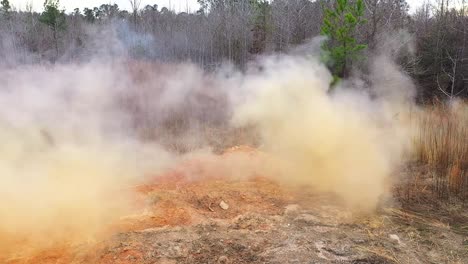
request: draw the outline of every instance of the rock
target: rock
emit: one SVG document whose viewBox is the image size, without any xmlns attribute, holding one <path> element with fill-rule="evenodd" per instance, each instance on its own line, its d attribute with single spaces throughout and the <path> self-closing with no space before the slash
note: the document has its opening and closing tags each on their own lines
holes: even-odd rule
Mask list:
<svg viewBox="0 0 468 264">
<path fill-rule="evenodd" d="M 229 206 L 226 202 L 222 201 L 221 201 L 219 205 L 223 210 L 228 210 L 229 208 Z"/>
<path fill-rule="evenodd" d="M 220 258 L 219 256 L 217 263 L 221 264 L 225 264 L 228 263 L 228 258 L 225 256 L 221 256 Z"/>
<path fill-rule="evenodd" d="M 352 238 L 352 241 L 357 244 L 364 244 L 368 242 L 368 240 L 364 238 Z"/>
<path fill-rule="evenodd" d="M 391 234 L 390 233 L 389 238 L 398 244 L 402 244 L 400 238 L 395 234 Z"/>
</svg>

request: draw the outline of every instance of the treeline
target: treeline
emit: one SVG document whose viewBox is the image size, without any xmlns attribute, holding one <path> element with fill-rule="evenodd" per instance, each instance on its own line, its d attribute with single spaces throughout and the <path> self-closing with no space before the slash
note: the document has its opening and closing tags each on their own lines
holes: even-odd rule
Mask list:
<svg viewBox="0 0 468 264">
<path fill-rule="evenodd" d="M 0 10 L 0 56 L 4 63 L 28 63 L 40 61 L 61 61 L 86 59 L 94 55 L 110 56 L 124 52 L 130 56 L 168 62 L 191 61 L 205 68 L 213 68 L 225 61 L 229 61 L 241 68 L 258 54 L 285 52 L 292 47 L 305 43 L 313 37 L 320 35 L 324 16 L 324 10 L 337 4 L 332 0 L 199 0 L 200 9 L 192 13 L 174 11 L 154 5 L 140 6 L 140 0 L 130 0 L 133 11 L 121 10 L 117 4 L 106 4 L 66 13 L 61 9 L 57 0 L 46 0 L 44 13 L 36 13 L 29 7 L 20 11 L 13 10 L 7 0 L 2 0 Z M 400 40 L 404 46 L 411 40 L 413 50 L 400 52 L 397 48 L 394 52 L 403 70 L 412 76 L 420 89 L 420 97 L 425 99 L 437 96 L 447 98 L 456 97 L 468 97 L 468 80 L 467 29 L 468 23 L 465 4 L 454 7 L 452 0 L 436 0 L 433 4 L 425 3 L 413 14 L 409 14 L 409 7 L 405 0 L 364 0 L 364 22 L 357 27 L 353 37 L 367 45 L 366 54 L 378 53 L 387 48 L 385 42 L 396 40 L 387 38 L 399 32 L 407 32 L 410 37 Z"/>
</svg>

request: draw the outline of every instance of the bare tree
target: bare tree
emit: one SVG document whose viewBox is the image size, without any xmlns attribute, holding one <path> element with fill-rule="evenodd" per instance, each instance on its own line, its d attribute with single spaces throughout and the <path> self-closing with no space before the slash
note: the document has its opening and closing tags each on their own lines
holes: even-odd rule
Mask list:
<svg viewBox="0 0 468 264">
<path fill-rule="evenodd" d="M 129 0 L 132 11 L 119 10 L 116 5 L 106 4 L 86 8 L 83 12 L 64 14 L 67 27 L 60 31 L 60 41 L 56 36 L 55 45 L 51 45 L 53 31 L 55 23 L 39 23 L 40 14 L 33 11 L 32 5 L 28 5 L 26 12 L 12 9 L 7 21 L 5 16 L 0 15 L 0 41 L 9 45 L 9 51 L 3 50 L 3 54 L 22 52 L 34 60 L 75 59 L 85 57 L 94 49 L 101 51 L 103 42 L 111 35 L 121 41 L 129 56 L 140 56 L 161 61 L 190 61 L 207 68 L 215 67 L 224 61 L 229 61 L 241 68 L 257 54 L 274 51 L 285 52 L 292 46 L 299 45 L 320 34 L 320 28 L 323 16 L 321 7 L 333 4 L 333 0 L 199 0 L 202 8 L 195 13 L 184 12 L 178 13 L 166 8 L 158 9 L 157 5 L 149 5 L 141 9 L 141 0 Z M 464 0 L 429 0 L 413 14 L 408 13 L 408 5 L 405 0 L 365 0 L 365 15 L 368 22 L 358 31 L 357 38 L 362 43 L 368 44 L 372 52 L 377 49 L 387 33 L 407 29 L 413 35 L 416 48 L 416 53 L 400 54 L 397 61 L 417 82 L 424 96 L 440 96 L 451 98 L 458 96 L 468 96 L 468 56 L 466 52 L 467 44 L 468 16 Z M 126 34 L 102 34 L 102 32 L 115 32 L 124 29 Z M 367 67 L 364 63 L 352 67 Z M 115 23 L 119 23 L 119 27 L 115 27 Z"/>
<path fill-rule="evenodd" d="M 133 13 L 133 18 L 135 26 L 136 28 L 138 21 L 138 11 L 140 7 L 141 1 L 142 0 L 129 0 Z"/>
</svg>

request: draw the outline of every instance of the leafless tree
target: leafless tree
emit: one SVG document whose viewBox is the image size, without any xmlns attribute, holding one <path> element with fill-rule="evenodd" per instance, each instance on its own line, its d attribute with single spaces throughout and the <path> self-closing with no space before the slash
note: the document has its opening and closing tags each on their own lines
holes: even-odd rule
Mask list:
<svg viewBox="0 0 468 264">
<path fill-rule="evenodd" d="M 203 7 L 195 13 L 183 12 L 177 13 L 167 8 L 160 8 L 156 5 L 141 6 L 141 0 L 129 0 L 131 11 L 121 10 L 117 5 L 105 4 L 87 8 L 81 12 L 77 10 L 66 15 L 67 27 L 61 38 L 60 60 L 82 60 L 97 52 L 114 54 L 108 43 L 112 41 L 120 42 L 117 46 L 125 49 L 129 56 L 143 56 L 149 59 L 167 62 L 190 61 L 206 68 L 212 68 L 227 60 L 241 68 L 259 53 L 268 52 L 285 52 L 291 47 L 304 43 L 309 39 L 319 35 L 322 21 L 322 5 L 331 6 L 334 0 L 270 0 L 199 0 Z M 415 53 L 401 58 L 397 61 L 417 82 L 424 96 L 438 95 L 450 98 L 457 96 L 468 96 L 468 55 L 466 55 L 468 18 L 464 0 L 438 0 L 434 3 L 428 0 L 413 14 L 409 14 L 406 0 L 365 0 L 367 24 L 359 28 L 357 37 L 360 42 L 368 44 L 370 52 L 377 50 L 387 34 L 405 29 L 412 35 L 416 46 Z M 0 63 L 5 63 L 4 56 L 16 54 L 15 59 L 29 62 L 51 60 L 55 57 L 48 28 L 38 21 L 39 14 L 34 12 L 31 5 L 26 11 L 13 10 L 8 23 L 0 14 Z M 355 67 L 365 67 L 364 63 Z"/>
<path fill-rule="evenodd" d="M 141 4 L 141 0 L 129 0 L 133 14 L 133 18 L 135 26 L 137 25 L 138 21 L 137 22 L 138 16 L 138 12 Z"/>
</svg>

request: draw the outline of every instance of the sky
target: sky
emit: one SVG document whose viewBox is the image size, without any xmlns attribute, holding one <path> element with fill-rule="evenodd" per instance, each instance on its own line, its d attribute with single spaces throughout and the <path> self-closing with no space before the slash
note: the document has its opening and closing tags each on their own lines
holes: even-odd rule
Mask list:
<svg viewBox="0 0 468 264">
<path fill-rule="evenodd" d="M 81 9 L 85 7 L 92 7 L 99 6 L 105 3 L 114 3 L 118 4 L 121 9 L 125 9 L 130 10 L 130 5 L 129 0 L 60 0 L 61 7 L 65 7 L 68 13 L 72 11 L 77 7 Z M 196 11 L 199 7 L 197 0 L 141 0 L 141 4 L 140 7 L 143 7 L 149 4 L 157 4 L 160 8 L 167 7 L 173 10 L 178 11 L 188 11 L 192 12 Z M 33 9 L 37 11 L 42 10 L 44 0 L 10 0 L 11 4 L 18 9 L 24 10 L 27 3 L 33 3 Z M 423 0 L 406 0 L 410 5 L 412 11 L 414 11 L 417 7 L 423 3 Z"/>
</svg>

